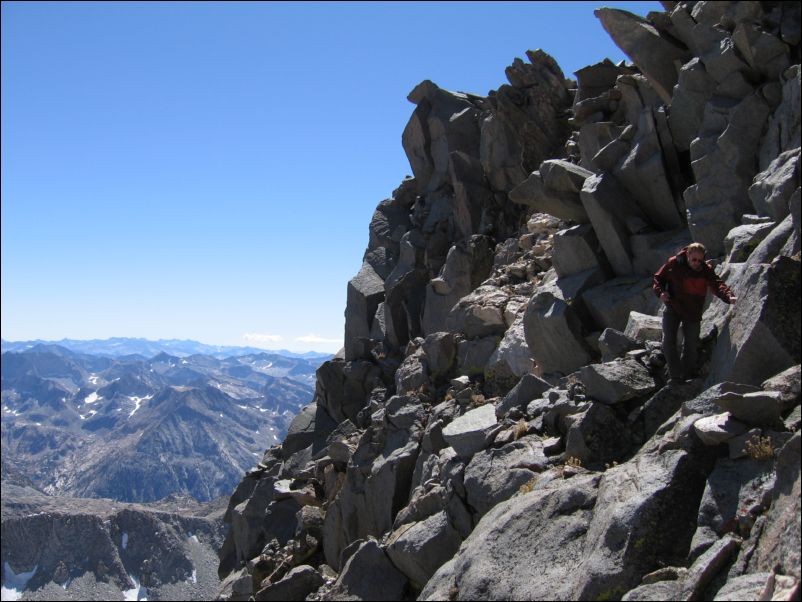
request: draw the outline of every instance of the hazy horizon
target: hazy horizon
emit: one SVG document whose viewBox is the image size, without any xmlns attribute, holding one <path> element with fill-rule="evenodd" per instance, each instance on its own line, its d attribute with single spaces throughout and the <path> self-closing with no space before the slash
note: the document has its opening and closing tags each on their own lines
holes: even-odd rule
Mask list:
<svg viewBox="0 0 802 602">
<path fill-rule="evenodd" d="M 57 339 L 9 339 L 2 336 L 2 342 L 14 345 L 22 343 L 45 343 L 55 345 L 68 341 L 74 343 L 91 343 L 95 342 L 102 343 L 119 340 L 130 341 L 143 341 L 149 343 L 192 343 L 209 347 L 240 349 L 257 349 L 261 351 L 274 352 L 286 352 L 294 354 L 308 354 L 312 353 L 322 355 L 326 354 L 330 355 L 337 352 L 323 351 L 316 349 L 308 349 L 304 351 L 293 351 L 279 347 L 269 347 L 257 345 L 220 345 L 194 339 L 150 339 L 143 337 L 112 336 L 100 339 L 79 339 L 68 337 Z"/>
</svg>

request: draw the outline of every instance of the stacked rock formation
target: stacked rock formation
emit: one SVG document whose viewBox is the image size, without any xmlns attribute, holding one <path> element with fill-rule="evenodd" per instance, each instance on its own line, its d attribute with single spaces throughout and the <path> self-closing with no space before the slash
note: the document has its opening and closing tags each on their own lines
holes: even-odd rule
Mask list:
<svg viewBox="0 0 802 602">
<path fill-rule="evenodd" d="M 283 445 L 270 449 L 232 495 L 227 515 L 232 528 L 220 554 L 224 599 L 700 599 L 791 599 L 800 595 L 800 18 L 798 2 L 664 2 L 665 12 L 639 17 L 621 10 L 599 9 L 596 16 L 632 63 L 598 62 L 567 80 L 553 59 L 539 50 L 506 68 L 507 84 L 485 97 L 449 92 L 426 80 L 408 95 L 415 108 L 401 139 L 414 174 L 375 209 L 363 265 L 348 285 L 345 350 L 319 369 L 315 401 L 297 417 Z M 666 258 L 693 239 L 704 243 L 739 300 L 735 307 L 712 300 L 703 320 L 702 379 L 666 388 L 657 299 L 650 290 L 651 275 Z"/>
</svg>

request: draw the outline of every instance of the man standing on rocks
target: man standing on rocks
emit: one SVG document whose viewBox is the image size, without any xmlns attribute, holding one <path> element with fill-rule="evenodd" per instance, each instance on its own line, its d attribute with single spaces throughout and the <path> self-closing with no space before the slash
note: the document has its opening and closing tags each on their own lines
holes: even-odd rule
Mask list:
<svg viewBox="0 0 802 602">
<path fill-rule="evenodd" d="M 708 288 L 725 303 L 735 304 L 737 298 L 729 287 L 718 277 L 709 263 L 704 260 L 706 249 L 702 243 L 694 242 L 669 259 L 653 276 L 653 291 L 666 305 L 662 321 L 662 345 L 669 372 L 669 385 L 674 385 L 697 376 L 697 354 L 701 322 L 707 292 Z M 684 340 L 681 361 L 677 346 L 677 335 L 680 325 L 682 325 Z"/>
</svg>

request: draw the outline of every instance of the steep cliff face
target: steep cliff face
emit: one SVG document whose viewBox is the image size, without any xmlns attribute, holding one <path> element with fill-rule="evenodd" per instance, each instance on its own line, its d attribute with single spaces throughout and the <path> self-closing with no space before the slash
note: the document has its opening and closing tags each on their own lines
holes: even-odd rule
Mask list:
<svg viewBox="0 0 802 602">
<path fill-rule="evenodd" d="M 226 529 L 222 519 L 224 508 L 219 502 L 203 505 L 190 498 L 167 498 L 155 504 L 129 504 L 106 499 L 50 497 L 10 476 L 3 483 L 2 518 L 3 599 L 59 600 L 157 599 L 168 600 L 201 600 L 213 597 L 220 584 L 216 571 L 216 551 L 222 543 Z"/>
<path fill-rule="evenodd" d="M 415 107 L 402 139 L 414 175 L 375 209 L 363 264 L 348 285 L 345 348 L 318 370 L 315 403 L 296 418 L 283 445 L 272 448 L 237 487 L 225 516 L 232 527 L 219 554 L 226 599 L 497 599 L 740 599 L 799 596 L 800 220 L 800 19 L 798 2 L 673 2 L 645 19 L 620 10 L 598 9 L 600 22 L 633 63 L 615 65 L 606 60 L 577 71 L 577 83 L 566 79 L 553 59 L 539 50 L 506 68 L 508 83 L 486 97 L 449 92 L 426 80 L 409 93 Z M 735 307 L 713 298 L 702 320 L 701 378 L 667 387 L 660 337 L 660 304 L 651 290 L 651 273 L 691 239 L 705 243 L 719 273 L 739 296 Z"/>
</svg>

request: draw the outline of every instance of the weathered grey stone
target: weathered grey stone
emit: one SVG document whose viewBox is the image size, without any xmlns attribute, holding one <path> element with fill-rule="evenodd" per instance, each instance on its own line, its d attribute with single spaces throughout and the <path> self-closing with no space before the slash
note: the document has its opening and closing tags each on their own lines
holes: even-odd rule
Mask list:
<svg viewBox="0 0 802 602">
<path fill-rule="evenodd" d="M 462 341 L 457 345 L 457 366 L 460 373 L 473 376 L 483 374 L 485 371 L 491 358 L 497 347 L 499 341 L 498 337 L 491 336 L 472 340 Z"/>
<path fill-rule="evenodd" d="M 746 261 L 747 265 L 765 264 L 770 263 L 779 255 L 783 254 L 782 250 L 787 244 L 794 231 L 793 220 L 792 216 L 788 215 L 785 219 L 771 229 L 763 239 L 754 249 Z"/>
<path fill-rule="evenodd" d="M 756 172 L 755 167 L 756 149 L 770 110 L 765 100 L 757 94 L 751 94 L 733 106 L 732 100 L 714 97 L 706 104 L 704 120 L 699 135 L 691 144 L 691 161 L 696 183 L 685 190 L 684 195 L 688 219 L 688 226 L 694 240 L 705 244 L 711 256 L 721 256 L 724 250 L 723 241 L 727 232 L 740 223 L 740 216 L 750 212 L 751 203 L 746 192 Z"/>
<path fill-rule="evenodd" d="M 737 263 L 746 261 L 750 255 L 755 249 L 777 225 L 773 221 L 768 223 L 750 224 L 737 226 L 731 230 L 727 235 L 724 242 L 725 251 L 728 263 Z"/>
<path fill-rule="evenodd" d="M 375 341 L 384 341 L 387 335 L 387 331 L 385 313 L 385 303 L 383 302 L 378 305 L 373 321 L 370 333 L 369 338 Z"/>
<path fill-rule="evenodd" d="M 336 425 L 324 408 L 316 403 L 312 403 L 303 407 L 290 424 L 285 439 L 282 443 L 282 453 L 285 458 L 313 444 L 313 453 L 317 453 L 325 446 L 326 438 Z"/>
<path fill-rule="evenodd" d="M 564 112 L 570 107 L 571 99 L 566 86 L 565 78 L 555 60 L 541 50 L 526 52 L 530 65 L 517 58 L 505 71 L 512 86 L 502 85 L 494 95 L 494 110 L 483 120 L 481 130 L 480 157 L 485 174 L 494 190 L 509 191 L 517 185 L 545 159 L 556 155 L 558 149 L 562 147 L 570 131 Z"/>
<path fill-rule="evenodd" d="M 404 394 L 416 391 L 429 384 L 429 375 L 428 362 L 425 354 L 422 349 L 418 349 L 416 352 L 406 357 L 396 371 L 395 376 L 396 393 L 400 394 Z"/>
<path fill-rule="evenodd" d="M 545 186 L 550 190 L 578 195 L 582 188 L 585 180 L 594 173 L 566 160 L 558 159 L 551 159 L 543 162 L 540 166 L 539 170 L 542 176 Z"/>
<path fill-rule="evenodd" d="M 459 238 L 466 239 L 479 231 L 483 207 L 493 203 L 493 193 L 487 186 L 480 162 L 477 157 L 472 157 L 462 152 L 454 151 L 449 156 L 449 173 L 450 181 L 454 190 L 453 207 L 453 219 Z"/>
<path fill-rule="evenodd" d="M 466 94 L 444 91 L 430 81 L 426 80 L 417 86 L 407 97 L 417 106 L 402 136 L 402 144 L 409 160 L 416 181 L 418 192 L 422 193 L 436 190 L 448 178 L 449 153 L 459 151 L 474 157 L 479 157 L 479 111 Z"/>
<path fill-rule="evenodd" d="M 485 173 L 492 187 L 497 190 L 509 191 L 522 182 L 526 177 L 527 173 L 521 165 L 520 144 L 515 130 L 508 125 L 503 118 L 491 113 L 481 121 L 480 158 Z"/>
<path fill-rule="evenodd" d="M 789 201 L 793 193 L 800 185 L 799 167 L 800 149 L 796 148 L 781 154 L 763 171 L 756 175 L 753 183 L 748 190 L 750 200 L 758 213 L 771 217 L 774 221 L 779 222 L 789 214 Z"/>
<path fill-rule="evenodd" d="M 800 556 L 802 552 L 800 532 L 800 434 L 798 431 L 781 450 L 776 462 L 776 481 L 772 496 L 771 506 L 767 514 L 764 529 L 758 529 L 756 524 L 753 534 L 758 542 L 754 553 L 749 560 L 749 572 L 776 570 L 780 574 L 794 576 L 798 581 L 800 577 Z"/>
<path fill-rule="evenodd" d="M 626 127 L 609 121 L 593 123 L 585 123 L 580 129 L 578 140 L 581 159 L 579 164 L 589 170 L 596 172 L 600 171 L 599 167 L 593 163 L 593 159 L 602 149 L 606 147 L 612 142 L 618 139 Z"/>
<path fill-rule="evenodd" d="M 624 333 L 612 328 L 606 328 L 602 333 L 599 339 L 599 346 L 602 353 L 602 363 L 610 362 L 617 358 L 622 356 L 629 351 L 635 349 L 638 345 L 637 341 Z"/>
<path fill-rule="evenodd" d="M 576 193 L 552 190 L 547 188 L 542 175 L 540 171 L 533 171 L 528 178 L 510 191 L 509 197 L 513 202 L 531 207 L 540 212 L 549 214 L 561 219 L 581 223 L 585 223 L 589 221 L 586 211 Z"/>
<path fill-rule="evenodd" d="M 571 304 L 575 301 L 580 300 L 581 294 L 585 291 L 602 284 L 607 280 L 608 274 L 607 270 L 600 268 L 594 268 L 556 279 L 556 271 L 550 270 L 544 275 L 537 292 L 549 292 L 553 294 L 558 298 L 563 300 Z M 581 308 L 576 311 L 582 312 Z M 578 303 L 577 308 L 581 307 Z"/>
<path fill-rule="evenodd" d="M 493 385 L 495 393 L 505 395 L 519 380 L 523 376 L 529 373 L 533 366 L 533 357 L 525 339 L 523 315 L 523 311 L 505 334 L 486 364 L 485 373 L 485 382 Z"/>
<path fill-rule="evenodd" d="M 614 272 L 620 276 L 632 274 L 633 268 L 629 238 L 631 233 L 630 228 L 639 229 L 632 224 L 636 223 L 645 225 L 648 221 L 635 203 L 616 181 L 614 177 L 608 174 L 590 176 L 585 181 L 580 197 L 607 258 Z"/>
<path fill-rule="evenodd" d="M 736 530 L 738 520 L 749 520 L 749 514 L 756 515 L 769 506 L 775 481 L 772 464 L 768 462 L 762 462 L 746 459 L 737 460 L 721 459 L 717 463 L 715 468 L 708 478 L 699 508 L 697 523 L 700 527 L 708 527 L 720 536 L 730 531 Z"/>
<path fill-rule="evenodd" d="M 333 594 L 353 596 L 360 600 L 399 600 L 403 598 L 407 588 L 407 578 L 395 567 L 375 540 L 370 539 L 361 544 L 345 564 L 333 588 Z"/>
<path fill-rule="evenodd" d="M 616 597 L 638 585 L 643 575 L 661 566 L 676 566 L 683 561 L 692 535 L 698 500 L 704 482 L 705 470 L 701 461 L 682 450 L 665 450 L 661 453 L 640 453 L 634 460 L 606 470 L 599 485 L 599 492 L 585 543 L 583 558 L 578 560 L 572 573 L 575 584 L 572 594 L 574 599 L 597 599 L 607 592 Z"/>
<path fill-rule="evenodd" d="M 760 391 L 745 393 L 728 392 L 715 399 L 715 403 L 724 410 L 728 412 L 738 419 L 749 424 L 772 425 L 779 422 L 783 407 L 782 394 L 775 391 Z"/>
<path fill-rule="evenodd" d="M 653 275 L 665 263 L 667 259 L 692 242 L 690 235 L 686 227 L 681 229 L 667 232 L 655 232 L 643 234 L 635 234 L 630 237 L 630 243 L 634 259 L 633 268 L 635 274 L 646 275 Z"/>
<path fill-rule="evenodd" d="M 410 340 L 422 335 L 421 318 L 426 288 L 429 278 L 428 270 L 424 265 L 424 256 L 426 251 L 427 241 L 420 229 L 412 229 L 405 233 L 400 243 L 400 253 L 398 263 L 385 282 L 386 293 L 384 318 L 387 340 L 391 346 L 401 348 Z"/>
<path fill-rule="evenodd" d="M 253 580 L 246 566 L 229 574 L 222 582 L 219 589 L 219 596 L 223 599 L 234 601 L 248 601 L 253 594 Z"/>
<path fill-rule="evenodd" d="M 662 321 L 660 317 L 648 315 L 634 311 L 631 311 L 623 334 L 639 342 L 654 341 L 660 341 L 662 337 Z"/>
<path fill-rule="evenodd" d="M 261 588 L 254 596 L 254 600 L 261 601 L 303 601 L 310 594 L 317 590 L 324 582 L 323 577 L 310 565 L 301 565 L 293 568 L 283 577 L 278 581 Z"/>
<path fill-rule="evenodd" d="M 655 382 L 645 367 L 637 362 L 629 360 L 619 360 L 613 362 L 584 366 L 579 371 L 579 379 L 585 386 L 585 391 L 588 396 L 608 404 L 612 404 L 649 394 L 656 388 Z"/>
<path fill-rule="evenodd" d="M 412 587 L 416 590 L 421 590 L 437 569 L 454 555 L 463 539 L 451 525 L 444 511 L 433 515 L 421 522 L 403 526 L 390 535 L 387 544 L 387 555 L 393 563 L 409 580 Z"/>
<path fill-rule="evenodd" d="M 772 571 L 762 597 L 791 598 L 788 591 L 777 591 L 786 589 L 785 575 L 790 576 L 790 585 L 798 587 L 799 576 L 800 540 L 799 514 L 800 508 L 800 456 L 799 433 L 797 432 L 788 442 L 780 452 L 775 465 L 777 478 L 772 496 L 771 508 L 763 515 L 758 517 L 751 529 L 749 539 L 744 543 L 742 551 L 736 562 L 730 570 L 730 576 Z"/>
<path fill-rule="evenodd" d="M 564 482 L 551 482 L 524 495 L 516 496 L 495 506 L 479 523 L 454 557 L 437 571 L 421 593 L 419 600 L 447 600 L 454 587 L 459 599 L 564 600 L 575 598 L 566 566 L 573 566 L 581 558 L 592 507 L 595 501 L 598 476 L 580 475 Z M 489 578 L 493 575 L 505 575 L 504 579 Z"/>
<path fill-rule="evenodd" d="M 431 138 L 428 127 L 427 120 L 430 107 L 428 103 L 414 110 L 404 130 L 402 137 L 402 143 L 412 170 L 415 175 L 416 187 L 419 192 L 425 191 L 432 177 L 433 169 L 433 163 L 429 148 L 431 144 Z"/>
<path fill-rule="evenodd" d="M 567 419 L 568 416 L 581 412 L 588 407 L 588 403 L 584 402 L 578 402 L 568 399 L 566 392 L 557 393 L 553 390 L 548 392 L 546 399 L 535 400 L 527 406 L 527 415 L 535 418 L 542 413 L 542 422 L 548 433 L 556 435 L 563 435 L 567 434 L 569 427 Z"/>
<path fill-rule="evenodd" d="M 726 583 L 717 591 L 713 600 L 717 602 L 751 600 L 758 600 L 766 588 L 770 573 L 752 573 L 754 574 L 742 575 L 728 579 Z"/>
<path fill-rule="evenodd" d="M 683 63 L 689 58 L 688 50 L 663 35 L 644 19 L 624 10 L 603 8 L 595 10 L 594 14 L 600 19 L 605 29 L 619 48 L 625 52 L 642 71 L 667 106 L 671 104 L 672 92 L 678 77 L 675 61 Z"/>
<path fill-rule="evenodd" d="M 524 375 L 519 381 L 496 407 L 496 415 L 499 419 L 504 417 L 512 408 L 523 409 L 533 400 L 544 394 L 551 386 L 545 381 L 533 374 L 529 373 Z"/>
<path fill-rule="evenodd" d="M 746 426 L 742 423 L 734 419 L 730 413 L 727 412 L 698 419 L 694 424 L 694 431 L 699 438 L 705 445 L 714 446 L 727 441 L 733 437 L 742 433 L 746 430 Z"/>
<path fill-rule="evenodd" d="M 637 127 L 628 152 L 615 166 L 612 171 L 637 204 L 641 211 L 648 219 L 649 223 L 661 230 L 674 230 L 683 226 L 666 171 L 664 154 L 657 132 L 653 109 L 648 106 L 638 112 L 637 119 L 633 122 Z M 636 91 L 633 95 L 640 98 Z"/>
<path fill-rule="evenodd" d="M 386 404 L 383 417 L 378 425 L 371 426 L 363 434 L 347 468 L 346 477 L 339 495 L 328 507 L 324 523 L 323 547 L 327 563 L 336 570 L 341 567 L 340 555 L 348 545 L 358 540 L 388 532 L 392 527 L 396 514 L 405 504 L 420 448 L 425 411 L 415 396 L 393 396 Z"/>
<path fill-rule="evenodd" d="M 681 589 L 681 584 L 677 581 L 661 581 L 642 585 L 630 590 L 620 598 L 623 601 L 651 601 L 674 600 L 678 599 Z"/>
<path fill-rule="evenodd" d="M 410 227 L 409 214 L 410 207 L 414 201 L 414 179 L 408 177 L 393 193 L 393 198 L 385 200 L 379 203 L 375 211 L 369 226 L 369 238 L 368 251 L 384 249 L 389 253 L 386 257 L 392 261 L 397 259 L 399 250 L 398 245 L 403 235 Z M 379 275 L 384 279 L 389 274 L 389 270 L 383 275 Z"/>
<path fill-rule="evenodd" d="M 376 385 L 380 384 L 379 376 L 380 372 L 379 366 L 367 361 L 357 361 L 347 362 L 336 358 L 322 364 L 317 371 L 316 393 L 315 397 L 317 401 L 334 421 L 339 423 L 346 419 L 356 422 L 357 413 L 366 405 L 369 394 Z"/>
<path fill-rule="evenodd" d="M 277 501 L 291 499 L 297 502 L 299 508 L 309 505 L 319 506 L 320 502 L 316 497 L 314 488 L 311 484 L 301 487 L 292 487 L 292 480 L 289 478 L 282 478 L 274 483 L 274 499 Z"/>
<path fill-rule="evenodd" d="M 597 269 L 603 267 L 600 261 L 600 246 L 593 228 L 588 224 L 573 226 L 554 235 L 553 242 L 553 252 L 552 263 L 558 276 L 562 277 L 593 269 Z"/>
<path fill-rule="evenodd" d="M 423 521 L 439 512 L 444 510 L 445 506 L 444 500 L 447 495 L 444 487 L 436 484 L 428 491 L 420 484 L 412 492 L 409 503 L 397 514 L 393 527 L 397 531 L 403 526 Z M 422 472 L 418 476 L 416 466 L 416 476 L 413 476 L 413 482 L 420 482 L 422 478 L 427 481 L 434 477 Z M 438 454 L 430 454 L 430 458 L 437 464 Z"/>
<path fill-rule="evenodd" d="M 678 82 L 674 89 L 669 120 L 669 124 L 674 142 L 679 150 L 684 151 L 688 150 L 693 139 L 697 137 L 703 120 L 704 106 L 713 93 L 716 87 L 716 83 L 708 74 L 699 58 L 694 58 L 680 68 Z"/>
<path fill-rule="evenodd" d="M 788 54 L 789 50 L 788 46 L 772 34 L 768 33 L 755 23 L 740 22 L 736 27 L 732 34 L 733 43 L 750 67 L 770 79 L 776 79 L 786 70 L 790 63 Z"/>
<path fill-rule="evenodd" d="M 726 381 L 716 384 L 706 389 L 692 399 L 685 401 L 682 405 L 682 412 L 683 416 L 688 416 L 692 414 L 699 414 L 707 416 L 720 413 L 721 408 L 714 401 L 727 392 L 746 393 L 758 391 L 761 390 L 755 386 Z"/>
<path fill-rule="evenodd" d="M 273 485 L 276 478 L 268 477 L 259 478 L 249 497 L 232 508 L 230 513 L 231 529 L 230 533 L 233 540 L 236 563 L 245 562 L 259 553 L 268 539 L 263 518 L 266 510 L 273 499 Z"/>
<path fill-rule="evenodd" d="M 707 30 L 715 33 L 718 39 L 714 41 L 714 45 L 706 52 L 701 57 L 709 74 L 719 85 L 719 89 L 725 88 L 735 80 L 741 79 L 745 80 L 747 75 L 754 79 L 754 72 L 742 58 L 728 32 L 717 27 Z M 744 94 L 736 94 L 739 99 Z"/>
<path fill-rule="evenodd" d="M 441 463 L 441 451 L 448 447 L 442 435 L 444 420 L 451 420 L 454 416 L 442 417 L 438 412 L 438 418 L 430 417 L 421 442 L 421 447 L 418 455 L 411 485 L 412 491 L 407 509 L 416 499 L 433 491 L 421 488 L 425 483 L 439 474 Z M 417 516 L 404 522 L 415 522 L 429 515 Z M 403 509 L 396 518 L 394 528 L 400 526 L 399 517 Z"/>
<path fill-rule="evenodd" d="M 610 118 L 611 115 L 614 118 L 620 106 L 620 94 L 618 90 L 612 89 L 608 89 L 594 97 L 585 99 L 575 103 L 573 107 L 573 114 L 571 120 L 572 125 L 581 125 L 589 121 L 595 121 Z"/>
<path fill-rule="evenodd" d="M 575 104 L 584 100 L 596 97 L 613 87 L 618 76 L 627 73 L 627 69 L 617 66 L 613 62 L 606 58 L 598 63 L 584 67 L 575 72 L 578 86 L 574 101 Z"/>
<path fill-rule="evenodd" d="M 779 257 L 771 266 L 761 265 L 749 266 L 745 272 L 742 287 L 737 292 L 739 298 L 736 310 L 721 332 L 712 356 L 708 382 L 714 382 L 728 380 L 757 385 L 767 378 L 800 362 L 800 275 L 799 262 L 786 257 Z"/>
<path fill-rule="evenodd" d="M 486 404 L 468 412 L 447 425 L 443 430 L 443 436 L 448 443 L 457 453 L 461 458 L 469 458 L 475 453 L 485 447 L 488 430 L 497 424 L 494 405 Z"/>
<path fill-rule="evenodd" d="M 793 230 L 786 243 L 780 252 L 783 255 L 790 256 L 794 256 L 802 250 L 802 188 L 797 188 L 789 201 L 789 205 Z"/>
<path fill-rule="evenodd" d="M 638 408 L 629 415 L 629 425 L 634 435 L 642 440 L 647 440 L 657 432 L 659 428 L 679 410 L 684 402 L 698 393 L 704 384 L 698 379 L 676 386 L 664 387 L 660 389 Z M 719 411 L 717 406 L 711 413 Z"/>
<path fill-rule="evenodd" d="M 476 522 L 497 504 L 508 499 L 518 492 L 519 488 L 533 479 L 536 472 L 541 472 L 547 467 L 548 461 L 544 454 L 541 441 L 536 437 L 529 436 L 508 444 L 498 449 L 488 449 L 476 453 L 466 467 L 464 477 L 464 484 L 467 502 L 474 512 Z"/>
<path fill-rule="evenodd" d="M 761 141 L 759 153 L 759 169 L 763 172 L 781 153 L 799 147 L 802 128 L 802 110 L 800 106 L 800 90 L 802 86 L 802 70 L 798 64 L 792 66 L 783 74 L 782 101 L 769 119 L 768 127 Z"/>
<path fill-rule="evenodd" d="M 761 384 L 761 388 L 766 391 L 776 391 L 780 393 L 780 397 L 783 413 L 789 410 L 800 403 L 800 393 L 802 389 L 801 381 L 801 365 L 796 365 L 768 379 Z"/>
<path fill-rule="evenodd" d="M 454 364 L 456 356 L 456 341 L 453 333 L 445 332 L 437 332 L 427 336 L 422 346 L 432 378 L 437 379 L 448 374 Z"/>
<path fill-rule="evenodd" d="M 652 315 L 656 313 L 659 307 L 659 301 L 651 290 L 652 278 L 643 278 L 624 277 L 614 279 L 582 293 L 581 297 L 600 330 L 611 328 L 621 331 L 625 329 L 632 311 L 648 315 Z"/>
<path fill-rule="evenodd" d="M 503 335 L 506 329 L 506 324 L 504 318 L 504 309 L 509 298 L 508 294 L 493 286 L 482 286 L 460 300 L 452 309 L 446 321 L 447 330 L 453 332 L 462 332 L 467 338 L 472 338 Z"/>
<path fill-rule="evenodd" d="M 616 80 L 615 90 L 621 94 L 621 105 L 612 117 L 613 120 L 621 120 L 625 123 L 631 124 L 633 128 L 638 127 L 639 118 L 644 109 L 650 108 L 655 111 L 662 107 L 667 106 L 646 77 L 636 69 L 630 73 L 621 76 Z M 631 140 L 638 136 L 637 132 L 633 129 Z"/>
<path fill-rule="evenodd" d="M 530 301 L 524 317 L 524 329 L 525 337 L 535 363 L 541 374 L 558 372 L 567 375 L 589 362 L 590 355 L 583 337 L 580 320 L 572 308 L 562 299 L 550 292 L 544 291 L 534 295 Z"/>
<path fill-rule="evenodd" d="M 706 308 L 703 314 L 700 336 L 703 340 L 717 337 L 719 333 L 723 331 L 738 306 L 728 305 L 709 295 L 706 300 Z M 732 291 L 736 291 L 736 295 L 740 297 L 748 278 L 747 273 L 748 264 L 744 263 L 730 263 L 720 264 L 714 270 Z"/>
<path fill-rule="evenodd" d="M 493 253 L 485 236 L 474 236 L 466 241 L 461 241 L 450 248 L 440 275 L 426 286 L 426 295 L 422 321 L 424 333 L 428 335 L 446 329 L 446 320 L 454 305 L 463 297 L 469 294 L 488 276 L 493 264 Z"/>
<path fill-rule="evenodd" d="M 740 539 L 729 534 L 714 544 L 698 558 L 688 570 L 683 579 L 679 600 L 696 600 L 702 597 L 706 588 L 717 574 L 724 568 L 730 559 L 738 550 L 740 546 Z"/>
<path fill-rule="evenodd" d="M 530 170 L 547 158 L 555 156 L 557 149 L 562 147 L 570 131 L 564 111 L 570 107 L 571 97 L 568 92 L 564 75 L 555 59 L 539 49 L 525 51 L 529 65 L 517 57 L 505 70 L 505 74 L 512 87 L 502 86 L 497 92 L 497 114 L 518 133 L 521 147 L 520 157 L 524 168 Z M 515 109 L 523 110 L 526 120 L 514 117 Z"/>
<path fill-rule="evenodd" d="M 357 338 L 369 338 L 374 317 L 379 304 L 385 299 L 384 282 L 378 275 L 372 266 L 366 262 L 355 277 L 348 284 L 347 304 L 345 316 L 346 320 L 345 333 L 345 346 L 346 360 L 350 361 L 357 358 L 358 354 Z"/>
<path fill-rule="evenodd" d="M 617 417 L 612 409 L 603 403 L 592 403 L 584 412 L 568 415 L 564 418 L 568 429 L 565 441 L 565 456 L 580 459 L 582 466 L 600 466 L 620 459 L 630 450 L 630 440 L 627 427 Z"/>
</svg>

